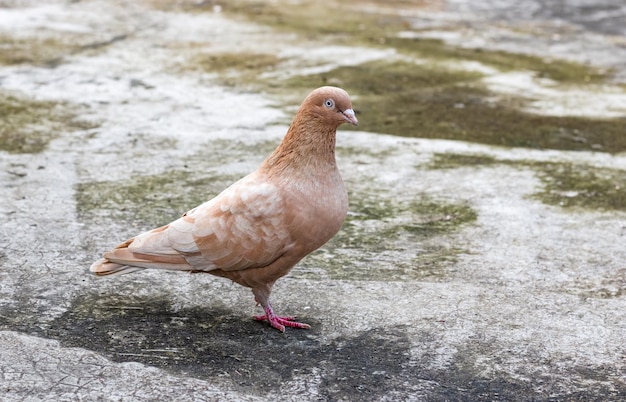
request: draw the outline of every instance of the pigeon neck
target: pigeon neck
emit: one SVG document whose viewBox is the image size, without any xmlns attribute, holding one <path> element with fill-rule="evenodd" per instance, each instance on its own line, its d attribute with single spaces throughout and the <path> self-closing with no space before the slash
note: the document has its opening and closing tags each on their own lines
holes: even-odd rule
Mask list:
<svg viewBox="0 0 626 402">
<path fill-rule="evenodd" d="M 302 119 L 297 116 L 278 148 L 266 160 L 265 165 L 270 171 L 274 170 L 295 169 L 301 168 L 312 169 L 319 169 L 323 172 L 328 168 L 336 168 L 335 154 L 336 126 L 332 125 L 324 124 L 317 119 Z"/>
</svg>

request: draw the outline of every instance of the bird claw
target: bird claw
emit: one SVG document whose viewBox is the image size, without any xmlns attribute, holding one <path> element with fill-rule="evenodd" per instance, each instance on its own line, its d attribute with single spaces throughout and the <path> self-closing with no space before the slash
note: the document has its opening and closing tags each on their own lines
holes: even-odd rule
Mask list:
<svg viewBox="0 0 626 402">
<path fill-rule="evenodd" d="M 303 329 L 310 329 L 310 325 L 303 323 L 295 321 L 296 317 L 294 316 L 276 316 L 271 307 L 271 306 L 264 308 L 265 312 L 265 315 L 254 316 L 253 318 L 258 321 L 267 321 L 273 327 L 277 329 L 282 332 L 285 332 L 285 327 L 289 327 Z"/>
<path fill-rule="evenodd" d="M 284 332 L 286 327 L 298 328 L 303 329 L 310 329 L 310 325 L 300 322 L 294 321 L 296 317 L 287 317 L 275 316 L 268 318 L 267 314 L 257 316 L 252 317 L 258 321 L 268 321 L 272 327 L 277 329 L 282 332 Z"/>
</svg>

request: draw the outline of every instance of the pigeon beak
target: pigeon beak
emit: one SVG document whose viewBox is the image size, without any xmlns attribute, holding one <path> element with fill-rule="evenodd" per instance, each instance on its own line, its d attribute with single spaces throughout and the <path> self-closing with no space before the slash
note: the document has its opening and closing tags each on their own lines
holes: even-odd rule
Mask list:
<svg viewBox="0 0 626 402">
<path fill-rule="evenodd" d="M 356 126 L 358 125 L 358 121 L 353 110 L 354 109 L 345 109 L 347 110 L 342 111 L 343 118 L 348 122 Z"/>
</svg>

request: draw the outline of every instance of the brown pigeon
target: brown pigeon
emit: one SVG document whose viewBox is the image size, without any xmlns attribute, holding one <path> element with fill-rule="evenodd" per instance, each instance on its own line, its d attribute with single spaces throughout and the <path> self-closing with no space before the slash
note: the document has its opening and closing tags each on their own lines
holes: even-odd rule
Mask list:
<svg viewBox="0 0 626 402">
<path fill-rule="evenodd" d="M 103 258 L 92 265 L 90 270 L 99 276 L 127 273 L 150 268 L 194 272 L 203 272 L 227 278 L 252 289 L 256 302 L 262 304 L 265 314 L 253 318 L 267 322 L 277 329 L 284 332 L 285 327 L 310 328 L 307 324 L 295 321 L 293 317 L 282 317 L 275 314 L 269 300 L 272 287 L 277 279 L 285 275 L 304 257 L 321 246 L 337 233 L 346 217 L 348 205 L 347 193 L 336 164 L 335 155 L 336 129 L 345 122 L 357 125 L 357 121 L 347 92 L 339 88 L 326 86 L 315 90 L 306 97 L 280 145 L 255 171 L 236 182 L 212 199 L 187 212 L 180 218 L 166 225 L 138 235 L 104 253 Z"/>
</svg>

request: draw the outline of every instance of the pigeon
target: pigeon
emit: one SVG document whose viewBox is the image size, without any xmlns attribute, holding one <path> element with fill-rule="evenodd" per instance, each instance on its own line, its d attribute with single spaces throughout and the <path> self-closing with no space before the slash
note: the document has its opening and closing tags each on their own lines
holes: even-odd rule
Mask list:
<svg viewBox="0 0 626 402">
<path fill-rule="evenodd" d="M 348 93 L 341 88 L 325 86 L 311 92 L 304 100 L 281 143 L 256 170 L 228 187 L 214 198 L 188 211 L 180 218 L 166 225 L 140 234 L 118 245 L 90 267 L 90 271 L 99 276 L 115 275 L 150 269 L 169 270 L 211 274 L 229 279 L 252 290 L 256 303 L 262 306 L 265 314 L 252 317 L 259 321 L 265 321 L 283 333 L 287 327 L 309 329 L 310 325 L 296 321 L 294 317 L 276 315 L 270 302 L 270 293 L 275 282 L 286 274 L 304 257 L 324 244 L 338 232 L 346 217 L 348 208 L 347 192 L 336 163 L 335 153 L 336 129 L 344 123 L 358 124 Z"/>
</svg>

